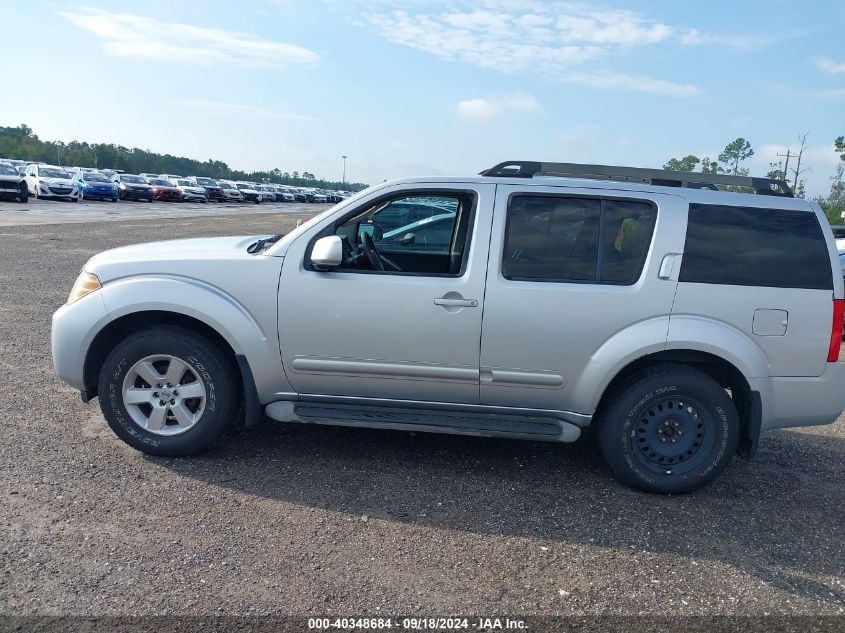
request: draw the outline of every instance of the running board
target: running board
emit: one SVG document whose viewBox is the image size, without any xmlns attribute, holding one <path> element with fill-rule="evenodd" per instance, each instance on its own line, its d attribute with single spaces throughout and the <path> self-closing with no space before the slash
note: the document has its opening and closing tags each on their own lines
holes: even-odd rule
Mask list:
<svg viewBox="0 0 845 633">
<path fill-rule="evenodd" d="M 503 437 L 564 442 L 574 442 L 580 435 L 580 428 L 568 422 L 554 418 L 468 412 L 464 413 L 429 409 L 405 409 L 343 404 L 339 405 L 288 401 L 277 401 L 266 406 L 265 414 L 276 421 L 342 426 L 457 434 L 487 437 Z"/>
</svg>

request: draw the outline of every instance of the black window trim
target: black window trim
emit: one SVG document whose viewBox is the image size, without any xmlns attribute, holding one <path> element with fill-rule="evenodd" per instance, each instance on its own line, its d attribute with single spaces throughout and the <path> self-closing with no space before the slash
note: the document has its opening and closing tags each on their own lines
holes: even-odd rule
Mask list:
<svg viewBox="0 0 845 633">
<path fill-rule="evenodd" d="M 478 206 L 479 194 L 477 190 L 467 189 L 431 188 L 433 189 L 408 189 L 401 191 L 393 191 L 361 204 L 331 223 L 318 233 L 309 243 L 305 251 L 303 265 L 304 270 L 312 272 L 347 274 L 384 275 L 403 277 L 426 277 L 459 279 L 465 276 L 467 271 L 469 254 L 472 250 L 472 244 L 474 229 Z M 459 274 L 441 273 L 340 269 L 333 269 L 329 271 L 316 271 L 311 264 L 311 255 L 315 242 L 325 236 L 335 235 L 338 227 L 348 220 L 381 203 L 403 198 L 412 197 L 439 196 L 449 196 L 457 198 L 462 196 L 471 198 L 465 244 Z M 458 228 L 457 222 L 453 231 Z"/>
<path fill-rule="evenodd" d="M 645 262 L 651 249 L 656 230 L 659 213 L 659 208 L 655 201 L 649 198 L 640 198 L 632 196 L 613 196 L 589 194 L 528 191 L 514 191 L 508 197 L 505 212 L 505 224 L 499 261 L 499 273 L 504 280 L 527 283 L 587 284 L 591 285 L 628 287 L 636 285 L 641 280 L 645 270 Z M 505 250 L 511 217 L 510 212 L 513 197 L 565 198 L 570 199 L 583 199 L 598 200 L 600 204 L 596 273 L 593 279 L 528 278 L 508 276 L 504 273 Z M 639 274 L 632 282 L 601 281 L 602 265 L 606 224 L 606 205 L 608 201 L 619 202 L 634 202 L 650 204 L 655 213 L 655 221 L 649 239 L 648 244 L 639 261 Z"/>
</svg>

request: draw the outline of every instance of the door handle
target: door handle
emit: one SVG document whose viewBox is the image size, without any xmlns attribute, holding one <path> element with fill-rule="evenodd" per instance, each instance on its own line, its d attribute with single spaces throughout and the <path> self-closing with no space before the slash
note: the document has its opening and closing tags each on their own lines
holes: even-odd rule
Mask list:
<svg viewBox="0 0 845 633">
<path fill-rule="evenodd" d="M 478 300 L 467 299 L 449 298 L 442 297 L 440 298 L 434 298 L 434 304 L 436 305 L 454 307 L 478 307 Z"/>
</svg>

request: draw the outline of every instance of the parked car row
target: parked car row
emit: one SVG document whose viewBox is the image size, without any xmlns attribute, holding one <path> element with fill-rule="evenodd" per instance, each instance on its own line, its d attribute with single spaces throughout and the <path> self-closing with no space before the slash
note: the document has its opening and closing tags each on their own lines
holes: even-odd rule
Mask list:
<svg viewBox="0 0 845 633">
<path fill-rule="evenodd" d="M 15 197 L 24 203 L 30 197 L 64 199 L 76 202 L 86 199 L 147 201 L 230 202 L 283 202 L 336 203 L 350 196 L 351 192 L 285 186 L 280 184 L 219 180 L 198 176 L 182 176 L 174 174 L 128 174 L 118 170 L 73 167 L 69 168 L 37 163 L 6 159 L 0 159 L 0 196 Z"/>
</svg>

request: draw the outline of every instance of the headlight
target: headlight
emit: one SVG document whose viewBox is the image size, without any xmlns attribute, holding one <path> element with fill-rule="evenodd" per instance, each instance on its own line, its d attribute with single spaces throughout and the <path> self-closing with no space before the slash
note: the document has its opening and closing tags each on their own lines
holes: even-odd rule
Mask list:
<svg viewBox="0 0 845 633">
<path fill-rule="evenodd" d="M 66 304 L 69 305 L 102 287 L 100 282 L 96 275 L 87 272 L 83 270 L 77 278 L 71 290 Z"/>
</svg>

